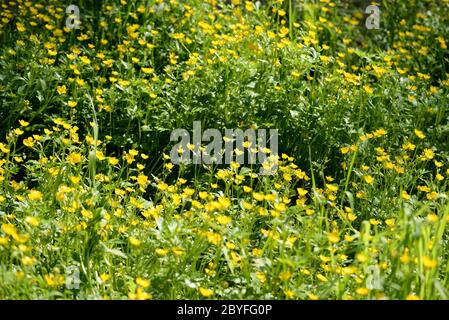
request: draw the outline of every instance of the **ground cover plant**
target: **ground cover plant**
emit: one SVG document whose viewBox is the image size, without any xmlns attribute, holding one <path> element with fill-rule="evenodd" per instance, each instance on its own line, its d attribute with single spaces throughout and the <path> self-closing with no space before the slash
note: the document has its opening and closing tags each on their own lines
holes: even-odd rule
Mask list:
<svg viewBox="0 0 449 320">
<path fill-rule="evenodd" d="M 449 72 L 448 67 L 449 1 L 305 1 L 176 0 L 38 1 L 15 0 L 1 2 L 0 28 L 0 299 L 449 299 L 448 191 L 449 171 Z M 278 170 L 272 175 L 260 175 L 258 168 L 234 162 L 229 165 L 173 165 L 170 156 L 170 133 L 177 128 L 192 129 L 192 122 L 200 120 L 203 128 L 277 129 L 279 133 Z M 381 9 L 379 28 L 367 28 L 365 21 L 373 16 L 365 10 L 371 3 Z"/>
</svg>

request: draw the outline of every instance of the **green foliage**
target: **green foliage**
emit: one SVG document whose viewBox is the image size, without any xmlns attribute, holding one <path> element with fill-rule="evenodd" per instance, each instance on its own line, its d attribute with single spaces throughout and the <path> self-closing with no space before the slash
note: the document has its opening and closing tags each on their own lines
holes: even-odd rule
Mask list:
<svg viewBox="0 0 449 320">
<path fill-rule="evenodd" d="M 447 234 L 449 161 L 448 61 L 449 1 L 380 1 L 380 29 L 365 29 L 366 9 L 344 1 L 267 1 L 258 5 L 250 1 L 143 1 L 20 1 L 2 4 L 0 28 L 0 298 L 95 299 L 195 299 L 202 298 L 261 299 L 406 299 L 447 299 L 449 294 Z M 228 167 L 199 165 L 173 166 L 166 155 L 171 148 L 170 131 L 180 128 L 191 130 L 193 121 L 202 121 L 202 128 L 269 128 L 279 130 L 280 168 L 274 176 L 258 176 L 258 170 L 234 163 Z M 80 29 L 66 28 L 67 6 L 75 3 L 80 9 Z M 79 289 L 69 285 L 72 279 L 79 280 Z"/>
</svg>

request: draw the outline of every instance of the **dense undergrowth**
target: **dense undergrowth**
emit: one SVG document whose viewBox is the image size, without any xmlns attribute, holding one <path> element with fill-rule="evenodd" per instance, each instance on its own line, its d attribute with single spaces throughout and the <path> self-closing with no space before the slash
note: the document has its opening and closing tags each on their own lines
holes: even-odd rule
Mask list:
<svg viewBox="0 0 449 320">
<path fill-rule="evenodd" d="M 227 298 L 240 299 L 447 299 L 449 294 L 447 224 L 449 212 L 448 193 L 449 166 L 448 121 L 449 56 L 447 46 L 449 1 L 381 1 L 380 29 L 365 28 L 367 2 L 359 5 L 344 1 L 271 1 L 264 3 L 245 1 L 113 1 L 12 1 L 2 4 L 0 19 L 0 298 L 131 299 Z M 269 128 L 279 130 L 279 168 L 273 176 L 260 176 L 254 168 L 235 163 L 222 167 L 199 165 L 175 166 L 169 161 L 170 132 L 178 127 L 191 130 L 193 121 L 201 121 L 203 128 Z M 69 3 L 80 8 L 80 29 L 65 28 Z"/>
</svg>

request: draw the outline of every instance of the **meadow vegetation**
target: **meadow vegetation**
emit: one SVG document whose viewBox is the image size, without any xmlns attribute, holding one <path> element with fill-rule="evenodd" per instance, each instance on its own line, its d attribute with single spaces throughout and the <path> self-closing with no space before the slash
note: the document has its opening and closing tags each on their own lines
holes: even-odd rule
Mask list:
<svg viewBox="0 0 449 320">
<path fill-rule="evenodd" d="M 449 299 L 448 187 L 449 175 L 449 53 L 447 47 L 449 28 L 449 0 L 416 0 L 378 1 L 381 21 L 379 30 L 365 28 L 365 6 L 339 0 L 291 1 L 110 0 L 106 1 L 15 0 L 1 3 L 0 17 L 0 299 Z M 174 165 L 170 160 L 170 131 L 179 128 L 191 129 L 193 121 L 201 121 L 204 128 L 278 129 L 279 135 L 278 171 L 273 175 L 260 176 L 258 168 L 236 163 L 229 165 Z M 80 12 L 80 29 L 67 28 L 67 5 L 78 5 Z"/>
</svg>

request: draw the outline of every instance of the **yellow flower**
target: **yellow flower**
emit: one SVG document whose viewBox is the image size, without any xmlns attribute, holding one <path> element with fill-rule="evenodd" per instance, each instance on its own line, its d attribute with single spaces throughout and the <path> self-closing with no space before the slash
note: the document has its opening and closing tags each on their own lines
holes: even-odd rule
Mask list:
<svg viewBox="0 0 449 320">
<path fill-rule="evenodd" d="M 387 134 L 387 131 L 385 129 L 381 128 L 373 132 L 374 137 L 378 137 L 383 136 Z"/>
<path fill-rule="evenodd" d="M 441 162 L 436 160 L 434 160 L 434 163 L 437 168 L 443 167 L 445 165 Z"/>
<path fill-rule="evenodd" d="M 266 276 L 263 272 L 259 271 L 257 271 L 256 274 L 256 276 L 261 283 L 265 283 L 266 281 Z"/>
<path fill-rule="evenodd" d="M 429 200 L 434 200 L 438 197 L 438 193 L 434 191 L 431 192 L 426 195 L 426 198 Z"/>
<path fill-rule="evenodd" d="M 387 219 L 386 218 L 385 223 L 388 227 L 392 227 L 395 223 L 395 219 L 393 218 L 389 218 L 391 219 Z"/>
<path fill-rule="evenodd" d="M 286 15 L 286 11 L 282 9 L 281 9 L 279 10 L 278 11 L 278 15 L 282 17 Z"/>
<path fill-rule="evenodd" d="M 222 236 L 221 238 L 220 234 L 212 232 L 207 232 L 206 234 L 208 242 L 215 245 L 218 245 L 222 239 Z"/>
<path fill-rule="evenodd" d="M 8 242 L 8 238 L 2 237 L 0 237 L 0 245 L 6 245 Z"/>
<path fill-rule="evenodd" d="M 39 222 L 37 218 L 30 216 L 26 218 L 25 221 L 29 224 L 35 227 L 39 225 Z"/>
<path fill-rule="evenodd" d="M 0 143 L 0 151 L 6 154 L 10 152 L 10 148 L 9 147 L 2 143 Z"/>
<path fill-rule="evenodd" d="M 286 296 L 286 297 L 290 299 L 295 297 L 296 295 L 294 291 L 290 290 L 285 290 L 284 293 Z"/>
<path fill-rule="evenodd" d="M 34 146 L 34 141 L 33 137 L 29 137 L 29 138 L 23 140 L 23 144 L 28 147 L 31 148 Z"/>
<path fill-rule="evenodd" d="M 306 215 L 310 216 L 314 214 L 314 210 L 311 208 L 307 208 L 305 212 L 306 212 Z"/>
<path fill-rule="evenodd" d="M 20 23 L 16 23 L 17 30 L 20 32 L 25 32 L 27 30 L 25 26 L 23 25 L 25 24 Z"/>
<path fill-rule="evenodd" d="M 374 182 L 374 178 L 370 175 L 365 175 L 363 178 L 365 182 L 369 184 L 373 184 Z"/>
<path fill-rule="evenodd" d="M 111 277 L 111 275 L 109 274 L 101 273 L 103 274 L 99 274 L 101 275 L 99 276 L 102 282 L 107 282 Z"/>
<path fill-rule="evenodd" d="M 76 82 L 79 86 L 83 86 L 85 83 L 86 82 L 82 79 L 77 78 L 76 81 Z"/>
<path fill-rule="evenodd" d="M 409 200 L 411 198 L 409 194 L 408 195 L 407 190 L 406 192 L 405 190 L 401 192 L 401 198 L 404 200 Z"/>
<path fill-rule="evenodd" d="M 438 221 L 438 216 L 436 214 L 432 213 L 431 213 L 426 216 L 428 217 L 426 217 L 429 222 L 433 222 L 433 223 Z"/>
<path fill-rule="evenodd" d="M 69 107 L 73 108 L 77 106 L 77 102 L 73 101 L 68 101 L 67 104 Z"/>
<path fill-rule="evenodd" d="M 244 200 L 243 205 L 244 209 L 249 210 L 251 210 L 253 207 L 253 205 L 245 201 Z"/>
<path fill-rule="evenodd" d="M 286 281 L 290 279 L 292 275 L 293 274 L 289 271 L 284 271 L 279 274 L 279 279 L 283 281 Z"/>
<path fill-rule="evenodd" d="M 416 136 L 420 139 L 424 139 L 426 137 L 424 133 L 421 131 L 417 129 L 415 129 L 414 132 Z"/>
<path fill-rule="evenodd" d="M 3 224 L 1 228 L 4 233 L 11 236 L 17 236 L 17 232 L 15 226 L 11 224 Z"/>
<path fill-rule="evenodd" d="M 356 258 L 359 262 L 363 263 L 367 261 L 368 259 L 368 258 L 365 254 L 361 253 L 357 253 L 359 254 L 356 254 Z"/>
<path fill-rule="evenodd" d="M 142 278 L 141 277 L 137 277 L 136 280 L 136 284 L 144 288 L 146 288 L 150 286 L 150 281 Z"/>
<path fill-rule="evenodd" d="M 92 211 L 84 209 L 82 210 L 81 211 L 82 216 L 86 217 L 87 219 L 91 219 L 93 218 L 93 214 Z"/>
<path fill-rule="evenodd" d="M 23 120 L 19 120 L 19 124 L 23 127 L 27 127 L 29 124 L 30 123 Z"/>
<path fill-rule="evenodd" d="M 22 258 L 22 261 L 23 265 L 28 266 L 30 266 L 34 264 L 36 259 L 34 257 L 30 257 L 26 256 Z"/>
<path fill-rule="evenodd" d="M 323 63 L 328 63 L 331 59 L 329 56 L 322 55 L 321 54 L 320 59 Z"/>
<path fill-rule="evenodd" d="M 308 293 L 307 295 L 310 300 L 319 300 L 319 297 L 316 295 L 312 293 Z"/>
<path fill-rule="evenodd" d="M 119 162 L 119 160 L 117 158 L 113 157 L 109 157 L 108 159 L 108 163 L 113 166 L 117 165 Z"/>
<path fill-rule="evenodd" d="M 213 296 L 214 293 L 213 290 L 201 287 L 199 288 L 199 292 L 203 297 L 208 298 L 212 296 Z"/>
<path fill-rule="evenodd" d="M 19 136 L 21 135 L 25 132 L 19 128 L 15 129 L 13 131 L 14 135 L 15 133 L 18 137 Z"/>
<path fill-rule="evenodd" d="M 133 246 L 137 247 L 141 245 L 141 241 L 134 237 L 130 236 L 129 239 L 130 244 Z"/>
<path fill-rule="evenodd" d="M 425 267 L 431 269 L 436 267 L 438 263 L 437 260 L 431 258 L 427 256 L 424 256 L 423 259 L 423 263 Z"/>
<path fill-rule="evenodd" d="M 428 148 L 427 148 L 423 150 L 422 156 L 421 156 L 423 160 L 429 160 L 433 159 L 435 155 L 433 150 Z"/>
<path fill-rule="evenodd" d="M 72 152 L 66 158 L 66 160 L 70 162 L 73 166 L 74 165 L 81 163 L 82 159 L 82 158 L 80 153 Z"/>
<path fill-rule="evenodd" d="M 319 281 L 323 282 L 327 282 L 328 280 L 325 276 L 321 274 L 317 274 L 317 276 L 316 276 Z"/>
<path fill-rule="evenodd" d="M 175 255 L 179 256 L 184 254 L 185 252 L 183 248 L 179 247 L 174 247 L 173 249 L 172 247 L 172 251 Z"/>
<path fill-rule="evenodd" d="M 427 186 L 419 186 L 416 188 L 420 191 L 425 192 L 429 192 L 432 190 Z"/>
<path fill-rule="evenodd" d="M 343 267 L 342 270 L 342 274 L 345 275 L 351 275 L 356 273 L 357 272 L 357 268 L 353 266 L 346 266 L 348 267 Z"/>
<path fill-rule="evenodd" d="M 154 69 L 152 68 L 142 67 L 141 69 L 143 73 L 148 74 L 150 74 L 154 72 Z"/>
<path fill-rule="evenodd" d="M 400 256 L 400 259 L 401 263 L 406 264 L 408 264 L 410 261 L 410 257 L 406 251 L 404 254 Z"/>
<path fill-rule="evenodd" d="M 338 243 L 340 240 L 340 238 L 337 232 L 330 232 L 332 233 L 328 233 L 327 236 L 328 240 L 332 243 Z"/>
<path fill-rule="evenodd" d="M 136 291 L 136 293 L 129 293 L 128 296 L 130 300 L 148 300 L 152 299 L 152 295 L 146 292 L 140 287 L 138 287 Z"/>
<path fill-rule="evenodd" d="M 217 200 L 219 204 L 219 209 L 221 210 L 225 210 L 230 207 L 231 203 L 229 199 L 223 196 L 222 196 L 217 199 Z"/>
<path fill-rule="evenodd" d="M 191 188 L 187 188 L 189 187 L 183 189 L 183 194 L 187 197 L 191 197 L 195 192 L 195 190 Z"/>
<path fill-rule="evenodd" d="M 285 204 L 283 203 L 276 203 L 278 204 L 274 204 L 274 208 L 277 212 L 281 213 L 287 210 L 287 208 Z"/>
<path fill-rule="evenodd" d="M 356 291 L 356 293 L 360 295 L 365 296 L 369 294 L 369 289 L 364 287 L 360 287 L 362 288 L 357 288 Z"/>
<path fill-rule="evenodd" d="M 168 249 L 165 249 L 159 248 L 155 250 L 156 254 L 161 255 L 159 256 L 164 256 L 168 254 Z"/>
<path fill-rule="evenodd" d="M 148 182 L 148 177 L 145 175 L 141 175 L 143 174 L 139 175 L 137 179 L 137 183 L 142 186 L 145 186 Z"/>
<path fill-rule="evenodd" d="M 86 56 L 81 56 L 80 59 L 82 63 L 86 65 L 90 64 L 91 60 Z"/>
<path fill-rule="evenodd" d="M 53 276 L 51 275 L 44 275 L 44 279 L 47 284 L 48 285 L 52 287 L 57 285 L 57 283 L 55 281 Z"/>
<path fill-rule="evenodd" d="M 67 89 L 65 85 L 61 85 L 63 86 L 57 86 L 57 93 L 60 95 L 65 94 L 67 91 Z"/>
<path fill-rule="evenodd" d="M 53 287 L 55 287 L 59 285 L 62 285 L 64 282 L 65 281 L 64 276 L 60 275 L 55 276 L 55 275 L 50 274 L 46 274 L 45 276 L 44 274 L 44 279 L 48 286 Z"/>
<path fill-rule="evenodd" d="M 366 93 L 367 92 L 368 94 L 372 94 L 374 91 L 374 89 L 368 85 L 364 85 L 364 87 L 363 87 Z"/>
<path fill-rule="evenodd" d="M 217 222 L 223 225 L 225 225 L 229 224 L 232 220 L 232 218 L 224 215 L 218 215 L 216 218 Z"/>
<path fill-rule="evenodd" d="M 34 201 L 38 201 L 42 199 L 43 198 L 43 194 L 39 191 L 35 190 L 31 190 L 28 195 L 29 200 Z"/>
<path fill-rule="evenodd" d="M 409 143 L 407 143 L 402 146 L 404 150 L 408 150 L 412 151 L 415 150 L 416 146 L 416 145 L 413 144 L 408 142 Z"/>
<path fill-rule="evenodd" d="M 95 153 L 96 157 L 99 161 L 102 161 L 106 159 L 106 158 L 103 152 L 99 150 L 98 149 Z"/>
<path fill-rule="evenodd" d="M 282 38 L 284 37 L 289 33 L 289 29 L 285 27 L 281 27 L 278 34 L 280 35 L 278 36 Z"/>
<path fill-rule="evenodd" d="M 72 176 L 69 178 L 72 183 L 76 185 L 77 184 L 80 182 L 80 177 Z"/>
<path fill-rule="evenodd" d="M 157 186 L 158 190 L 162 191 L 166 191 L 167 190 L 169 186 L 164 182 L 159 182 Z"/>
</svg>

